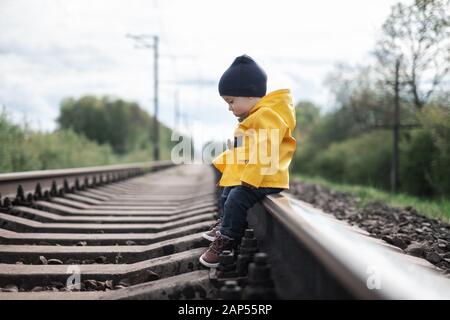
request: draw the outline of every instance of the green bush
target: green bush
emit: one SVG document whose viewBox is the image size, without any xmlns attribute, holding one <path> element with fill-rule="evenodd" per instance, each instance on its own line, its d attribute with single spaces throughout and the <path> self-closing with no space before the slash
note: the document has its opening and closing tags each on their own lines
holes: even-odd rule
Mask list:
<svg viewBox="0 0 450 320">
<path fill-rule="evenodd" d="M 402 141 L 400 145 L 400 161 L 399 172 L 401 185 L 400 188 L 405 192 L 416 195 L 429 196 L 433 196 L 433 191 L 431 179 L 432 170 L 431 165 L 436 153 L 433 145 L 432 138 L 428 131 L 423 129 L 417 129 L 410 132 L 408 141 Z"/>
<path fill-rule="evenodd" d="M 433 186 L 438 194 L 446 196 L 450 196 L 450 108 L 431 107 L 424 112 L 423 124 L 431 133 L 434 145 L 438 152 L 437 156 L 432 163 L 433 175 Z"/>
<path fill-rule="evenodd" d="M 0 113 L 0 173 L 66 168 L 101 165 L 116 163 L 143 161 L 151 161 L 151 154 L 143 151 L 132 153 L 122 157 L 115 155 L 111 147 L 107 144 L 101 145 L 89 140 L 85 137 L 77 134 L 70 130 L 59 130 L 50 133 L 36 132 L 20 126 L 10 123 L 5 113 Z"/>
<path fill-rule="evenodd" d="M 343 140 L 339 138 L 330 136 L 331 129 L 336 126 L 329 125 L 338 122 L 329 118 L 334 116 L 330 115 L 323 121 L 304 139 L 298 144 L 297 151 L 293 158 L 292 172 L 314 176 L 320 176 L 336 182 L 343 183 L 364 184 L 390 190 L 390 180 L 392 149 L 392 130 L 376 130 Z M 419 196 L 432 197 L 450 197 L 450 109 L 434 105 L 429 105 L 421 110 L 417 117 L 420 127 L 413 130 L 401 130 L 400 137 L 399 171 L 400 185 L 400 191 Z"/>
<path fill-rule="evenodd" d="M 390 160 L 391 156 L 391 137 L 388 131 L 376 131 L 364 134 L 358 137 L 345 140 L 346 141 L 331 144 L 328 148 L 317 154 L 310 165 L 308 174 L 320 175 L 328 179 L 344 183 L 366 184 L 373 186 L 385 188 L 389 185 Z"/>
</svg>

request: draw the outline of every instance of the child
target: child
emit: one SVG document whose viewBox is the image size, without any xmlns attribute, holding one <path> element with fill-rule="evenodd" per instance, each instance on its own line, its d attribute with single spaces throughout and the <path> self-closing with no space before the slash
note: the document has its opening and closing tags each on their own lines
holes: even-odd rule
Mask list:
<svg viewBox="0 0 450 320">
<path fill-rule="evenodd" d="M 229 105 L 229 109 L 238 119 L 239 123 L 234 135 L 234 143 L 229 144 L 229 149 L 213 160 L 213 164 L 222 174 L 219 185 L 224 188 L 219 202 L 221 217 L 213 228 L 202 236 L 207 239 L 213 241 L 209 248 L 200 258 L 200 262 L 207 267 L 218 267 L 220 251 L 233 249 L 239 244 L 245 230 L 247 222 L 247 210 L 267 195 L 280 192 L 289 187 L 289 178 L 288 167 L 296 148 L 296 141 L 292 136 L 296 123 L 295 112 L 289 89 L 277 90 L 266 95 L 267 76 L 263 69 L 250 57 L 245 54 L 236 58 L 232 64 L 222 76 L 219 82 L 219 92 L 221 96 Z"/>
</svg>

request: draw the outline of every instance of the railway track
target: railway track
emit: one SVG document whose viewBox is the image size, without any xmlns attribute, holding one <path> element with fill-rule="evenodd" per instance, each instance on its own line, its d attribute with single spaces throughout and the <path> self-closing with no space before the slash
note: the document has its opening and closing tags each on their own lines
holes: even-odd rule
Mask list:
<svg viewBox="0 0 450 320">
<path fill-rule="evenodd" d="M 117 299 L 133 297 L 158 299 L 171 298 L 209 298 L 213 293 L 213 288 L 209 284 L 209 271 L 200 268 L 198 259 L 208 244 L 200 235 L 214 222 L 217 209 L 214 175 L 211 169 L 202 166 L 174 167 L 166 163 L 159 163 L 151 165 L 117 166 L 70 170 L 1 175 L 2 206 L 0 216 L 0 299 L 106 299 L 112 294 L 111 298 Z"/>
<path fill-rule="evenodd" d="M 438 269 L 424 260 L 403 254 L 401 250 L 382 241 L 370 237 L 365 231 L 348 225 L 285 193 L 270 196 L 249 210 L 248 222 L 250 228 L 236 255 L 224 253 L 220 269 L 207 270 L 199 264 L 198 258 L 209 244 L 200 235 L 215 222 L 217 211 L 216 177 L 212 168 L 204 165 L 174 166 L 166 162 L 114 166 L 0 175 L 0 299 L 202 299 L 233 298 L 328 299 L 450 299 L 450 280 L 439 273 Z"/>
</svg>

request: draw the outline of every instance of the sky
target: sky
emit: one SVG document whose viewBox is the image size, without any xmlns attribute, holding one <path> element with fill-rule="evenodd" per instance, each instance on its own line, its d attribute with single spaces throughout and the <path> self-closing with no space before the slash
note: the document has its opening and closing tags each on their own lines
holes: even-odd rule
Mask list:
<svg viewBox="0 0 450 320">
<path fill-rule="evenodd" d="M 294 101 L 309 100 L 319 104 L 324 112 L 332 107 L 332 100 L 324 84 L 324 79 L 337 63 L 363 64 L 372 59 L 371 53 L 381 26 L 396 1 L 392 0 L 296 0 L 229 0 L 225 1 L 199 0 L 0 0 L 0 107 L 4 107 L 13 121 L 19 123 L 26 121 L 34 128 L 49 131 L 57 127 L 56 119 L 59 113 L 59 103 L 65 96 L 79 97 L 86 94 L 109 95 L 137 102 L 148 112 L 153 113 L 153 50 L 138 48 L 135 41 L 125 35 L 159 35 L 159 77 L 160 81 L 159 100 L 159 117 L 163 123 L 173 128 L 175 124 L 175 106 L 178 95 L 179 107 L 184 116 L 177 129 L 186 134 L 192 134 L 197 145 L 210 140 L 222 140 L 231 137 L 237 121 L 217 92 L 218 79 L 238 55 L 247 54 L 253 57 L 268 73 L 268 92 L 283 88 L 291 89 Z"/>
</svg>

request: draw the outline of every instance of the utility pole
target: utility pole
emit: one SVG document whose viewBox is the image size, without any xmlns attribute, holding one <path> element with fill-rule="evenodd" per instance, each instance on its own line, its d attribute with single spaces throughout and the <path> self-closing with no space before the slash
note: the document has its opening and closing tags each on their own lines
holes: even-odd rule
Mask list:
<svg viewBox="0 0 450 320">
<path fill-rule="evenodd" d="M 153 49 L 154 53 L 154 116 L 154 120 L 152 136 L 153 138 L 153 160 L 158 161 L 160 157 L 159 127 L 158 116 L 158 64 L 159 52 L 158 54 L 159 37 L 156 35 L 144 35 L 146 34 L 137 35 L 127 34 L 126 36 L 135 40 L 138 44 L 135 48 L 146 49 Z M 154 41 L 150 45 L 146 40 L 150 38 Z"/>
<path fill-rule="evenodd" d="M 174 126 L 175 130 L 179 130 L 180 117 L 179 102 L 179 92 L 177 89 L 174 93 L 174 102 L 175 118 L 175 122 Z"/>
<path fill-rule="evenodd" d="M 402 124 L 400 120 L 400 92 L 401 86 L 406 83 L 400 80 L 400 75 L 401 63 L 403 56 L 398 56 L 395 62 L 395 72 L 393 81 L 388 80 L 386 83 L 391 86 L 393 86 L 394 92 L 394 102 L 393 119 L 393 123 L 387 124 L 381 124 L 372 126 L 373 129 L 388 129 L 392 130 L 393 139 L 392 144 L 392 156 L 391 160 L 390 183 L 390 187 L 391 193 L 397 193 L 399 189 L 400 184 L 399 173 L 399 144 L 400 130 L 406 130 L 415 128 L 420 127 L 420 124 L 415 123 L 409 124 Z"/>
<path fill-rule="evenodd" d="M 391 193 L 397 193 L 398 190 L 399 180 L 398 170 L 399 166 L 399 139 L 400 117 L 400 109 L 399 94 L 400 86 L 399 82 L 400 62 L 400 58 L 396 59 L 395 72 L 395 78 L 394 89 L 395 93 L 394 104 L 394 113 L 393 136 L 393 143 L 391 173 Z"/>
<path fill-rule="evenodd" d="M 160 159 L 160 152 L 159 133 L 158 110 L 158 54 L 158 50 L 159 40 L 158 36 L 154 35 L 153 37 L 154 41 L 154 121 L 153 132 L 155 144 L 154 142 L 154 160 L 157 161 Z"/>
</svg>

